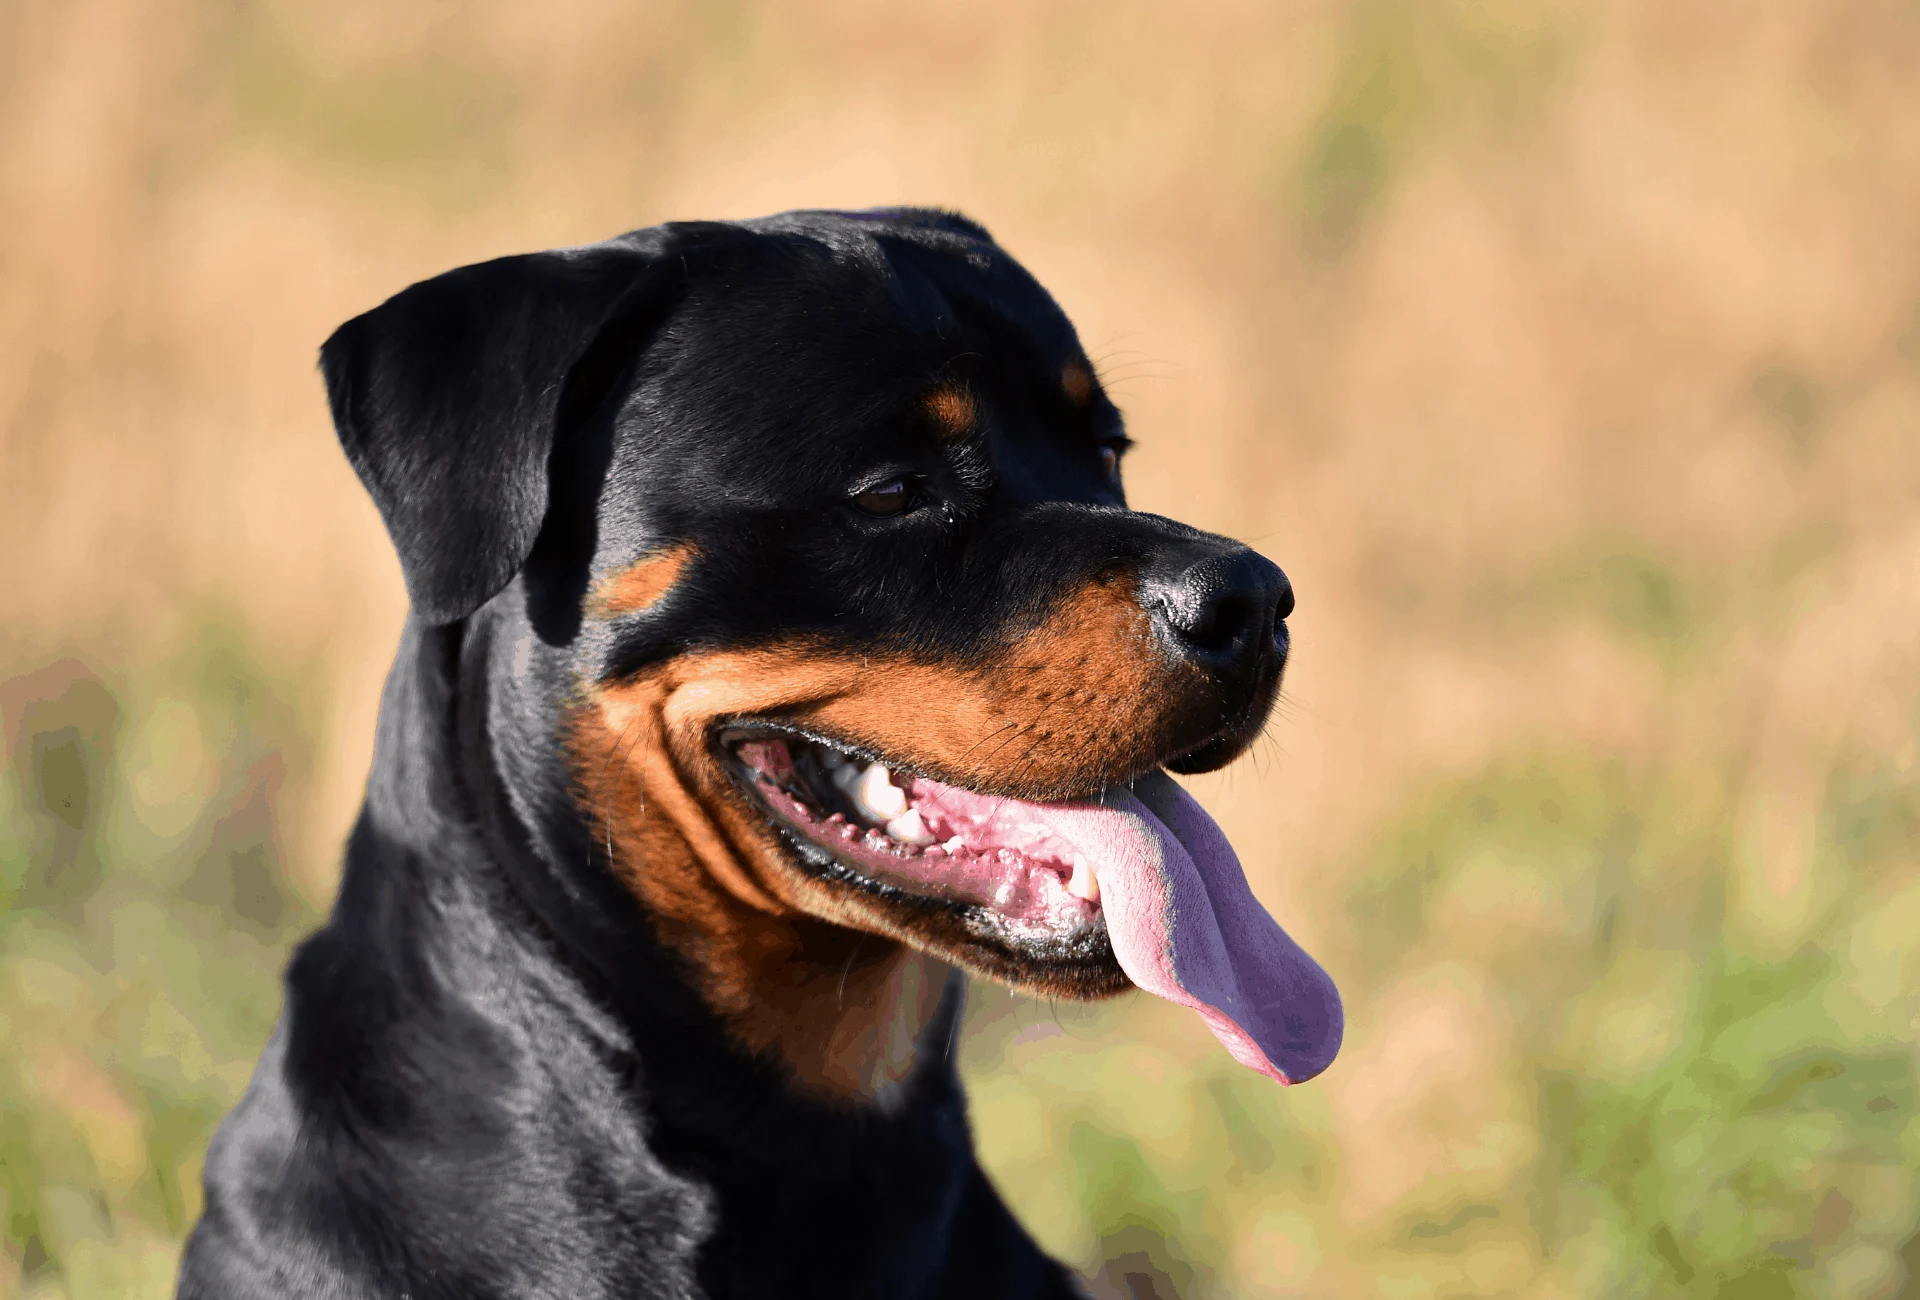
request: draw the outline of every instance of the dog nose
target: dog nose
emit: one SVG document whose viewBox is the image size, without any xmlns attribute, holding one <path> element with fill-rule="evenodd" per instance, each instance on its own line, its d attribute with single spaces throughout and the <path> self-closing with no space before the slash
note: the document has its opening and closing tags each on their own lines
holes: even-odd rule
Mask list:
<svg viewBox="0 0 1920 1300">
<path fill-rule="evenodd" d="M 1295 608 L 1290 581 L 1278 566 L 1252 550 L 1241 548 L 1230 552 L 1209 554 L 1195 560 L 1191 553 L 1159 560 L 1149 566 L 1142 578 L 1143 603 L 1175 647 L 1213 672 L 1231 670 L 1284 646 L 1286 632 L 1282 622 Z"/>
</svg>

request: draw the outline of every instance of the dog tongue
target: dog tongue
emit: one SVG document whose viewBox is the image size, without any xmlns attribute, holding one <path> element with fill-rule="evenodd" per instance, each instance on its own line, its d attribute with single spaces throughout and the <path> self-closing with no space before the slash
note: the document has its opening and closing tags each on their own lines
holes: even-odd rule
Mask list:
<svg viewBox="0 0 1920 1300">
<path fill-rule="evenodd" d="M 1170 778 L 1156 771 L 1126 788 L 1109 789 L 1099 801 L 1047 807 L 1047 822 L 1094 864 L 1111 942 L 1121 967 L 1139 988 L 1198 1012 L 1235 1059 L 1286 1084 L 1307 1080 L 1324 1070 L 1336 1054 L 1344 1031 L 1340 997 L 1327 973 L 1286 934 L 1253 896 L 1234 852 L 1213 819 Z"/>
</svg>

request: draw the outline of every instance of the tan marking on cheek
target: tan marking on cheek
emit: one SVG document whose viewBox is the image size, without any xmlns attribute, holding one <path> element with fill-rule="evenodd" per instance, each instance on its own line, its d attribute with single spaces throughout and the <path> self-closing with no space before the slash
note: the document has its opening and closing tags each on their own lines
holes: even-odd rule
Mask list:
<svg viewBox="0 0 1920 1300">
<path fill-rule="evenodd" d="M 1078 361 L 1069 363 L 1061 370 L 1061 386 L 1068 399 L 1076 406 L 1083 406 L 1090 400 L 1093 389 L 1093 380 L 1090 370 Z"/>
<path fill-rule="evenodd" d="M 688 564 L 698 554 L 690 544 L 680 543 L 643 559 L 609 576 L 596 586 L 588 601 L 588 615 L 599 620 L 639 612 L 657 603 L 681 578 Z"/>
<path fill-rule="evenodd" d="M 584 758 L 600 764 L 599 776 L 587 771 L 587 789 L 597 802 L 603 821 L 644 829 L 650 817 L 656 827 L 670 827 L 708 875 L 737 902 L 770 915 L 787 910 L 742 866 L 735 846 L 727 842 L 709 814 L 705 802 L 715 791 L 692 788 L 676 763 L 667 732 L 664 683 L 651 676 L 633 684 L 603 691 L 598 700 L 600 724 Z"/>
<path fill-rule="evenodd" d="M 977 420 L 977 405 L 972 395 L 959 387 L 941 387 L 928 396 L 925 403 L 926 409 L 946 436 L 954 438 L 964 437 L 973 431 Z"/>
<path fill-rule="evenodd" d="M 582 804 L 620 882 L 648 908 L 661 939 L 686 959 L 702 997 L 747 1049 L 783 1059 L 799 1087 L 830 1098 L 867 1099 L 911 1069 L 918 1034 L 937 1009 L 946 964 L 844 914 L 818 881 L 794 879 L 763 820 L 728 797 L 729 779 L 699 737 L 669 735 L 669 714 L 711 724 L 695 702 L 702 699 L 726 709 L 736 695 L 703 678 L 687 683 L 668 670 L 602 692 L 577 713 L 572 737 Z M 784 695 L 804 697 L 822 688 L 816 683 L 789 686 Z M 778 874 L 778 884 L 770 891 L 761 874 Z M 678 687 L 691 697 L 668 707 Z"/>
</svg>

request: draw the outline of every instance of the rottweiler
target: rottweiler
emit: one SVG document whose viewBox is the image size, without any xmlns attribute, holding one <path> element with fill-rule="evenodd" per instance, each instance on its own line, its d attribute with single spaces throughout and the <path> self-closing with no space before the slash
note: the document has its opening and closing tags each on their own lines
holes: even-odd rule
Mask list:
<svg viewBox="0 0 1920 1300">
<path fill-rule="evenodd" d="M 1335 1054 L 1343 1020 L 1333 985 L 1255 901 L 1220 830 L 1167 775 L 1218 769 L 1257 738 L 1281 685 L 1294 595 L 1280 569 L 1243 545 L 1126 506 L 1123 423 L 1059 306 L 978 224 L 945 211 L 907 208 L 661 225 L 592 245 L 485 261 L 418 283 L 341 327 L 321 348 L 321 368 L 338 436 L 396 546 L 411 609 L 383 696 L 368 787 L 331 918 L 290 960 L 283 1013 L 246 1092 L 207 1153 L 204 1213 L 183 1256 L 184 1297 L 876 1297 L 1056 1297 L 1082 1292 L 1015 1222 L 976 1161 L 953 1055 L 966 973 L 1050 997 L 1097 999 L 1137 987 L 1194 1009 L 1238 1060 L 1285 1083 L 1314 1076 Z"/>
</svg>

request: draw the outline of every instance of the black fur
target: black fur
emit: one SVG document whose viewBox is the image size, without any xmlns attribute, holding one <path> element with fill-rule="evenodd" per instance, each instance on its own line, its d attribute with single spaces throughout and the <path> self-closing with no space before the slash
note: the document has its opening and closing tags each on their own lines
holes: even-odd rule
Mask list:
<svg viewBox="0 0 1920 1300">
<path fill-rule="evenodd" d="M 1206 663 L 1214 687 L 1163 760 L 1196 768 L 1226 761 L 1263 720 L 1279 675 L 1273 648 L 1241 656 L 1213 588 L 1258 587 L 1271 643 L 1278 571 L 1236 545 L 1127 508 L 1101 450 L 1123 443 L 1118 414 L 1100 391 L 1078 404 L 1060 393 L 1061 365 L 1084 361 L 1071 327 L 1047 294 L 975 224 L 940 212 L 904 210 L 659 227 L 588 248 L 501 259 L 419 283 L 335 333 L 321 361 L 343 446 L 388 523 L 414 607 L 384 697 L 372 775 L 332 917 L 291 962 L 284 1014 L 248 1091 L 208 1153 L 207 1208 L 182 1265 L 181 1296 L 636 1297 L 1042 1297 L 1076 1293 L 1012 1219 L 976 1164 L 950 1051 L 960 999 L 951 986 L 912 1076 L 870 1107 L 815 1100 L 729 1038 L 598 850 L 556 726 L 580 693 L 688 651 L 790 638 L 972 661 L 1101 572 L 1144 571 L 1162 630 Z M 692 543 L 699 560 L 656 608 L 613 621 L 582 618 L 592 584 L 670 542 Z M 940 382 L 980 396 L 984 437 L 961 447 L 932 438 L 914 403 Z M 917 509 L 885 520 L 848 508 L 851 492 L 902 475 L 916 482 Z"/>
</svg>

